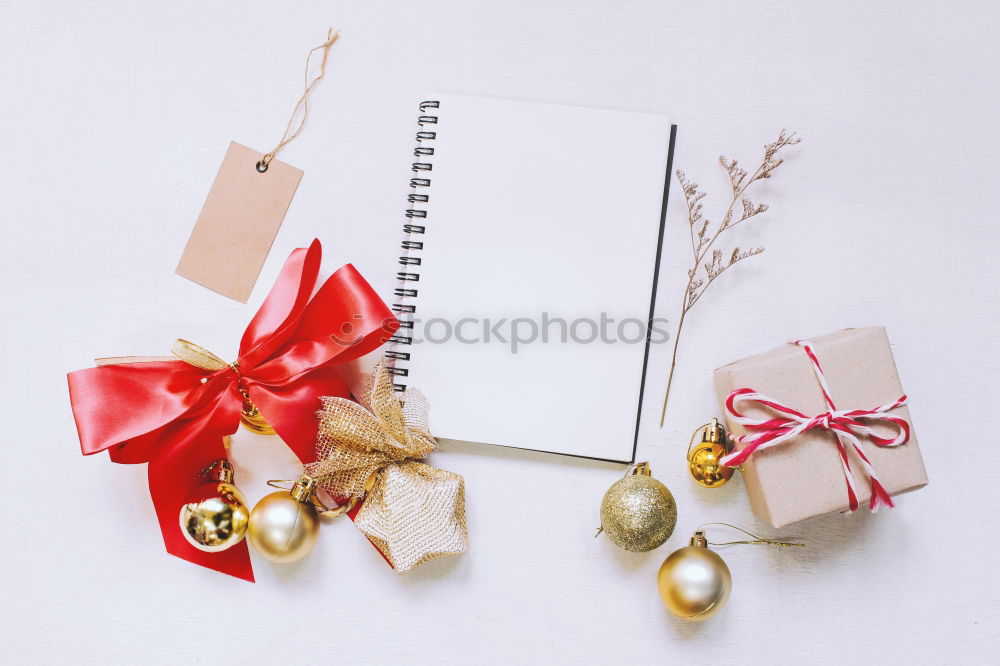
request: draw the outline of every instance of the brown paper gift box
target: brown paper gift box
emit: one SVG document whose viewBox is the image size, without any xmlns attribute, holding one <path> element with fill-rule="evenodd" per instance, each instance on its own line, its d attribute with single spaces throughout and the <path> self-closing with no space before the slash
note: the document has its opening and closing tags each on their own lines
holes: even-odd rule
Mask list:
<svg viewBox="0 0 1000 666">
<path fill-rule="evenodd" d="M 834 434 L 818 428 L 772 448 L 755 452 L 743 466 L 745 483 L 753 514 L 777 528 L 820 515 L 849 510 L 847 491 Z M 904 393 L 897 372 L 886 332 L 882 326 L 844 330 L 810 340 L 829 384 L 832 398 L 838 410 L 869 409 L 894 401 Z M 731 391 L 746 386 L 810 416 L 828 411 L 821 389 L 805 350 L 795 344 L 786 344 L 771 351 L 728 364 L 715 371 L 716 390 L 723 404 Z M 880 447 L 861 437 L 862 448 L 889 494 L 893 496 L 926 486 L 928 480 L 908 410 L 905 405 L 890 412 L 906 419 L 912 425 L 909 441 L 896 447 Z M 851 464 L 862 510 L 867 510 L 871 487 L 855 452 L 850 450 Z M 771 410 L 746 401 L 741 411 L 748 417 L 757 418 L 775 416 Z M 726 418 L 731 435 L 743 435 L 746 429 Z M 881 435 L 884 428 L 876 423 L 875 427 Z M 892 428 L 884 427 L 887 436 Z"/>
</svg>

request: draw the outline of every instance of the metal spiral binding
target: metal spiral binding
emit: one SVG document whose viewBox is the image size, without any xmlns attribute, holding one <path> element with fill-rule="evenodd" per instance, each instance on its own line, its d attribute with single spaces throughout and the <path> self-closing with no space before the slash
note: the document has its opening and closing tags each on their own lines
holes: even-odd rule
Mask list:
<svg viewBox="0 0 1000 666">
<path fill-rule="evenodd" d="M 413 240 L 413 236 L 425 234 L 427 225 L 412 223 L 416 220 L 427 220 L 429 210 L 415 205 L 429 203 L 430 197 L 426 190 L 431 184 L 431 178 L 427 177 L 433 170 L 433 164 L 428 158 L 435 156 L 435 147 L 427 144 L 436 140 L 438 133 L 424 128 L 438 124 L 439 116 L 427 113 L 433 109 L 440 109 L 440 101 L 430 100 L 419 103 L 418 130 L 415 135 L 416 145 L 412 153 L 416 159 L 411 165 L 411 171 L 416 175 L 410 178 L 411 191 L 407 197 L 408 206 L 404 212 L 407 222 L 402 226 L 406 238 L 400 243 L 405 255 L 399 257 L 398 264 L 405 268 L 396 274 L 400 283 L 414 283 L 419 281 L 420 275 L 414 268 L 422 265 L 422 258 L 414 253 L 424 250 L 423 240 Z M 414 320 L 400 318 L 400 329 L 389 339 L 395 348 L 383 354 L 388 362 L 388 372 L 395 377 L 407 377 L 410 371 L 399 363 L 411 360 L 411 352 L 398 350 L 401 345 L 413 345 Z M 419 290 L 408 285 L 395 288 L 394 293 L 399 301 L 417 298 Z M 397 315 L 416 314 L 416 305 L 408 302 L 398 302 L 392 305 L 392 309 Z M 404 391 L 407 385 L 395 381 L 393 385 L 396 391 Z"/>
</svg>

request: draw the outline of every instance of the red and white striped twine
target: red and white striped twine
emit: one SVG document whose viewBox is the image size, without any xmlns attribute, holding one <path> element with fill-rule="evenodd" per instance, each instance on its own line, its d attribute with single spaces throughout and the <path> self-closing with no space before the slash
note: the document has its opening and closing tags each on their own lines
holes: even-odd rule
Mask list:
<svg viewBox="0 0 1000 666">
<path fill-rule="evenodd" d="M 749 388 L 740 388 L 731 392 L 726 399 L 726 408 L 732 420 L 744 426 L 748 432 L 733 439 L 747 446 L 724 457 L 720 461 L 727 466 L 737 466 L 749 459 L 756 451 L 779 445 L 812 429 L 821 429 L 833 432 L 847 486 L 850 513 L 859 507 L 858 495 L 847 452 L 847 446 L 851 445 L 858 456 L 871 483 L 872 492 L 869 507 L 873 513 L 882 507 L 893 508 L 893 503 L 888 493 L 880 482 L 874 468 L 860 446 L 859 436 L 867 437 L 876 445 L 886 447 L 898 446 L 909 439 L 910 427 L 905 418 L 886 413 L 906 403 L 906 394 L 895 401 L 872 409 L 837 410 L 830 394 L 830 390 L 818 359 L 809 341 L 799 340 L 794 343 L 803 348 L 811 361 L 829 410 L 821 414 L 811 417 Z M 749 418 L 739 411 L 739 405 L 745 402 L 757 402 L 784 416 L 767 419 Z M 883 422 L 894 426 L 898 432 L 895 437 L 882 437 L 862 420 Z"/>
</svg>

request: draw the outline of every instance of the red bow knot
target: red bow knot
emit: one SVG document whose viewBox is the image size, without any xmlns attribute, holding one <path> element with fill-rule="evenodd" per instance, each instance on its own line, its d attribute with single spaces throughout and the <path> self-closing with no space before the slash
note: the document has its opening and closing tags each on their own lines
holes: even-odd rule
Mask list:
<svg viewBox="0 0 1000 666">
<path fill-rule="evenodd" d="M 720 462 L 728 466 L 737 466 L 748 460 L 756 451 L 776 446 L 813 429 L 828 430 L 834 434 L 847 487 L 850 511 L 859 508 L 858 494 L 846 448 L 851 446 L 859 458 L 872 487 L 869 509 L 874 513 L 881 507 L 894 507 L 890 496 L 879 480 L 875 470 L 861 448 L 860 437 L 866 437 L 879 446 L 886 447 L 897 446 L 909 440 L 910 426 L 905 419 L 887 412 L 905 404 L 907 397 L 903 395 L 895 401 L 870 409 L 838 410 L 832 400 L 825 376 L 810 343 L 800 340 L 795 342 L 805 350 L 811 361 L 829 410 L 821 414 L 810 417 L 788 406 L 749 388 L 737 388 L 726 397 L 726 409 L 732 420 L 742 425 L 749 432 L 733 439 L 747 445 L 723 457 Z M 753 401 L 785 416 L 767 419 L 756 419 L 745 416 L 739 409 L 739 404 Z M 893 427 L 897 433 L 893 436 L 883 437 L 865 422 L 878 421 Z"/>
<path fill-rule="evenodd" d="M 70 397 L 84 455 L 106 451 L 116 463 L 148 463 L 149 487 L 167 550 L 183 559 L 252 581 L 253 576 L 245 541 L 221 553 L 206 553 L 192 547 L 181 534 L 177 513 L 200 471 L 214 460 L 229 458 L 222 438 L 237 430 L 245 401 L 250 401 L 303 462 L 312 461 L 320 396 L 350 397 L 350 391 L 333 366 L 356 359 L 380 346 L 400 325 L 389 309 L 352 265 L 346 265 L 330 276 L 314 294 L 321 261 L 321 244 L 317 239 L 307 248 L 293 250 L 272 289 L 244 332 L 236 361 L 228 363 L 196 345 L 179 339 L 173 350 L 178 359 L 126 357 L 99 360 L 97 366 L 68 374 Z"/>
</svg>

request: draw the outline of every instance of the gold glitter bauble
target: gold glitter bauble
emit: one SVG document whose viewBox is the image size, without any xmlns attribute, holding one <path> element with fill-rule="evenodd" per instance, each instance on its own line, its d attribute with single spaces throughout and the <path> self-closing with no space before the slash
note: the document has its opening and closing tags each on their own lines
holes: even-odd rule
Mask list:
<svg viewBox="0 0 1000 666">
<path fill-rule="evenodd" d="M 648 462 L 636 465 L 608 489 L 601 503 L 601 528 L 614 545 L 632 552 L 645 552 L 656 548 L 665 542 L 673 532 L 677 518 L 674 498 L 667 487 L 652 477 Z"/>
<path fill-rule="evenodd" d="M 692 538 L 690 545 L 674 552 L 665 559 L 660 568 L 657 579 L 660 596 L 664 604 L 671 613 L 680 618 L 698 621 L 706 619 L 717 613 L 725 604 L 731 592 L 732 584 L 730 571 L 721 557 L 709 548 L 703 532 L 698 531 Z"/>
</svg>

